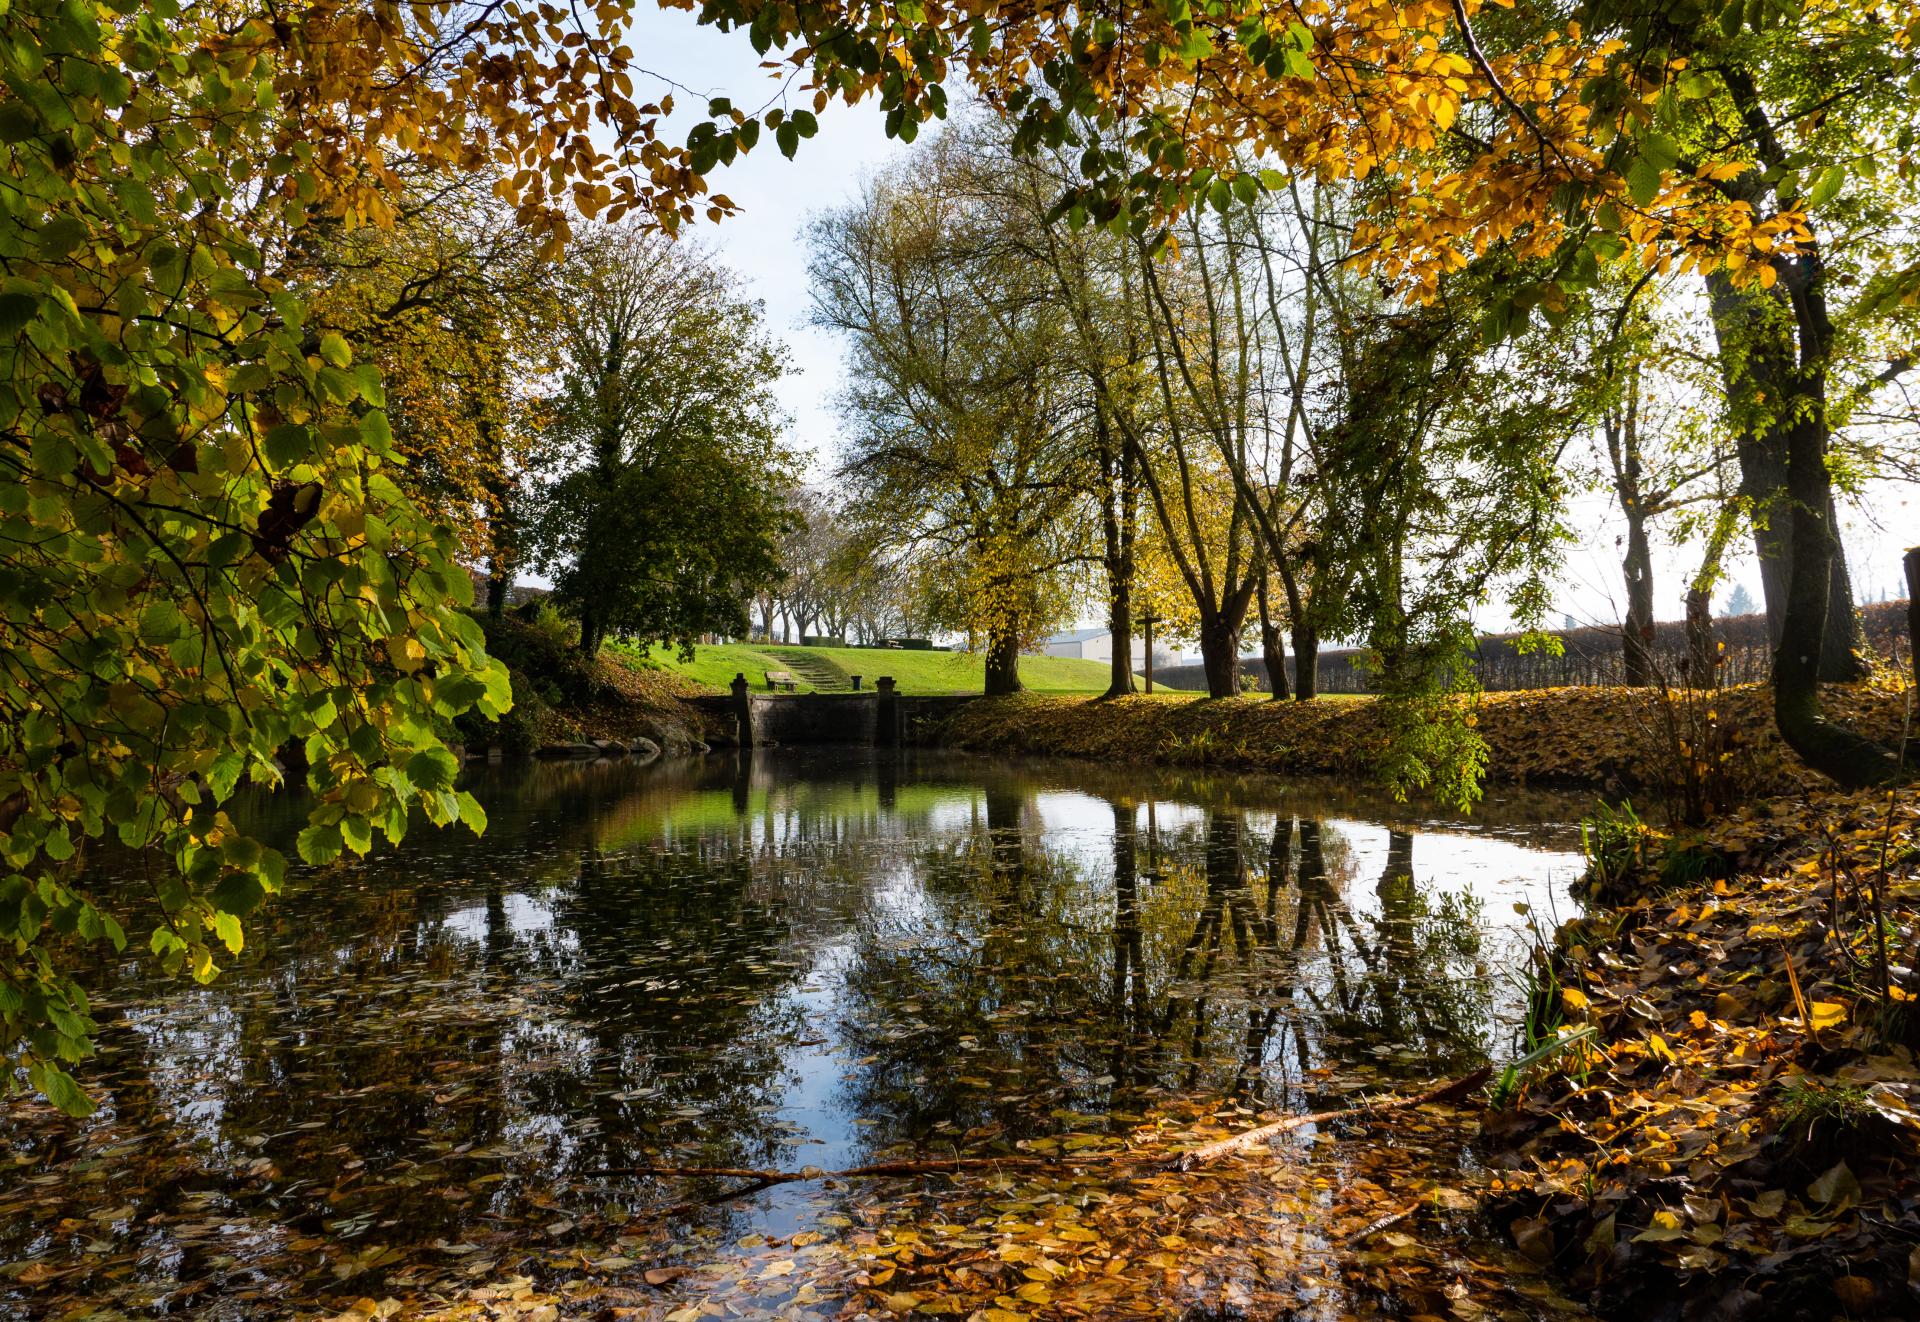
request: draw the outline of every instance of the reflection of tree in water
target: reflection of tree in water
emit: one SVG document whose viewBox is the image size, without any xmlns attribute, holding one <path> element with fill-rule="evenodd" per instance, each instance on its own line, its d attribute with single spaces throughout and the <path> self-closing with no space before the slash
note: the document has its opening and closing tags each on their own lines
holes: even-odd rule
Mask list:
<svg viewBox="0 0 1920 1322">
<path fill-rule="evenodd" d="M 1472 908 L 1449 897 L 1434 905 L 1422 895 L 1412 867 L 1412 836 L 1392 831 L 1373 906 L 1358 914 L 1343 895 L 1354 861 L 1340 832 L 1317 821 L 1280 816 L 1269 838 L 1238 811 L 1212 811 L 1199 828 L 1141 832 L 1135 806 L 1113 802 L 1110 871 L 1090 856 L 1039 847 L 1027 825 L 1031 815 L 1019 786 L 1001 784 L 984 793 L 985 816 L 968 838 L 924 848 L 912 869 L 920 885 L 913 900 L 863 920 L 848 969 L 840 1033 L 863 1062 L 846 1081 L 846 1107 L 881 1122 L 871 1137 L 879 1146 L 983 1130 L 1032 1134 L 1062 1127 L 1057 1111 L 1088 1113 L 1131 1107 L 1174 1091 L 1239 1093 L 1266 1104 L 1290 1104 L 1309 1071 L 1360 1052 L 1412 1054 L 1431 1067 L 1476 1054 L 1485 1041 L 1489 991 L 1471 972 L 1479 938 Z"/>
<path fill-rule="evenodd" d="M 1341 1054 L 1351 1056 L 1355 1048 L 1437 1069 L 1482 1057 L 1487 1045 L 1491 1021 L 1491 990 L 1478 968 L 1481 940 L 1479 904 L 1470 897 L 1448 894 L 1432 905 L 1422 894 L 1415 875 L 1412 834 L 1389 829 L 1386 861 L 1375 888 L 1377 911 L 1357 917 L 1340 894 L 1339 876 L 1329 866 L 1327 841 L 1337 833 L 1323 824 L 1303 820 L 1300 827 L 1299 900 L 1296 928 L 1303 950 L 1310 933 L 1318 936 L 1324 955 L 1324 974 L 1312 981 L 1309 996 Z"/>
<path fill-rule="evenodd" d="M 1063 1080 L 1098 1075 L 1083 1054 L 1098 1032 L 1101 997 L 1087 973 L 1104 945 L 1088 875 L 1070 856 L 1036 850 L 1027 838 L 1026 796 L 1020 787 L 1003 781 L 984 787 L 985 818 L 973 830 L 922 844 L 910 863 L 914 891 L 862 917 L 843 977 L 846 993 L 835 1007 L 840 1038 L 860 1061 L 845 1083 L 845 1106 L 881 1124 L 870 1137 L 877 1144 L 951 1136 L 982 1127 L 1027 1132 L 1030 1112 L 1062 1101 Z"/>
<path fill-rule="evenodd" d="M 215 987 L 141 1003 L 137 969 L 126 1019 L 102 1034 L 103 1127 L 138 1136 L 140 1160 L 111 1170 L 99 1196 L 133 1203 L 139 1218 L 207 1209 L 181 1203 L 181 1188 L 225 1187 L 224 1216 L 249 1217 L 275 1242 L 310 1233 L 345 1241 L 454 1238 L 479 1214 L 554 1218 L 534 1205 L 589 1169 L 646 1159 L 656 1147 L 683 1161 L 764 1164 L 790 1157 L 793 1138 L 766 1106 L 784 1087 L 784 1053 L 804 1018 L 783 996 L 806 972 L 809 918 L 844 927 L 860 889 L 828 861 L 847 827 L 824 808 L 781 821 L 777 846 L 731 822 L 619 844 L 621 821 L 663 822 L 673 805 L 716 789 L 732 800 L 731 767 L 623 793 L 603 775 L 533 776 L 488 799 L 493 825 L 485 841 L 427 835 L 402 853 L 309 879 L 252 927 L 247 955 Z M 229 1253 L 243 1246 L 231 1239 L 171 1245 L 178 1272 L 199 1273 L 201 1252 Z M 270 802 L 268 828 L 291 833 L 298 815 Z M 27 1241 L 0 1229 L 0 1245 L 19 1252 Z"/>
<path fill-rule="evenodd" d="M 216 1254 L 258 1264 L 266 1252 L 180 1228 L 233 1219 L 282 1245 L 311 1234 L 339 1252 L 372 1242 L 454 1242 L 477 1227 L 554 1221 L 542 1204 L 662 1197 L 659 1186 L 591 1178 L 598 1167 L 649 1163 L 788 1165 L 806 1160 L 775 1108 L 792 1093 L 803 1034 L 837 1035 L 845 1075 L 827 1123 L 872 1119 L 869 1142 L 940 1145 L 974 1130 L 1019 1135 L 1079 1126 L 1071 1113 L 1134 1112 L 1185 1089 L 1292 1106 L 1308 1071 L 1364 1048 L 1449 1060 L 1484 1022 L 1486 989 L 1450 979 L 1475 951 L 1470 910 L 1422 895 L 1408 835 L 1395 833 L 1372 891 L 1363 895 L 1345 839 L 1316 820 L 1269 819 L 1234 803 L 1169 815 L 1115 793 L 1092 804 L 1092 837 L 1043 833 L 1033 777 L 971 768 L 961 780 L 857 765 L 786 775 L 781 762 L 715 759 L 651 770 L 554 766 L 480 787 L 494 825 L 485 839 L 423 833 L 395 855 L 305 878 L 250 929 L 248 951 L 212 989 L 154 991 L 131 965 L 120 970 L 98 1075 L 109 1096 L 100 1121 L 131 1154 L 97 1179 L 102 1203 L 132 1203 L 152 1251 L 192 1276 Z M 0 1226 L 0 1246 L 19 1253 L 51 1224 L 34 1214 Z M 265 805 L 268 829 L 289 843 L 301 814 L 284 799 Z M 46 1149 L 54 1166 L 88 1150 L 80 1138 Z M 210 1207 L 189 1192 L 218 1187 L 226 1201 Z"/>
</svg>

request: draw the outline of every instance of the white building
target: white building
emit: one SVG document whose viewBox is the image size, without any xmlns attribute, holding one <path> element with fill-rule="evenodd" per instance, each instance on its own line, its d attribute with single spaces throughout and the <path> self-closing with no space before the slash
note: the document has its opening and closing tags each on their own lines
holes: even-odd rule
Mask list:
<svg viewBox="0 0 1920 1322">
<path fill-rule="evenodd" d="M 1042 655 L 1111 662 L 1113 653 L 1112 631 L 1104 626 L 1066 631 L 1045 639 L 1040 649 Z M 1143 639 L 1137 632 L 1132 641 L 1134 670 L 1139 671 L 1144 667 L 1146 654 Z M 1156 646 L 1155 663 L 1159 667 L 1171 663 L 1170 653 Z"/>
</svg>

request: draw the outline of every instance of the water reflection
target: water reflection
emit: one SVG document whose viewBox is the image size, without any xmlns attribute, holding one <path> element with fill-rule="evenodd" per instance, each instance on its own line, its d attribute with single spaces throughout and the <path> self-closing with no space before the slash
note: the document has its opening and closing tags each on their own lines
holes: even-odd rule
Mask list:
<svg viewBox="0 0 1920 1322">
<path fill-rule="evenodd" d="M 1355 790 L 1239 778 L 819 754 L 483 771 L 474 786 L 493 822 L 486 839 L 420 831 L 390 856 L 302 877 L 251 931 L 248 952 L 211 988 L 156 987 L 136 960 L 100 968 L 102 1051 L 87 1072 L 104 1105 L 82 1125 L 12 1101 L 0 1182 L 0 1304 L 53 1312 L 80 1295 L 121 1307 L 238 1316 L 325 1299 L 421 1289 L 513 1270 L 539 1252 L 690 1190 L 602 1172 L 638 1164 L 843 1166 L 898 1148 L 990 1150 L 1064 1126 L 1123 1128 L 1160 1101 L 1197 1092 L 1304 1109 L 1390 1076 L 1447 1073 L 1501 1046 L 1517 904 L 1550 905 L 1574 871 L 1565 802 L 1496 803 L 1471 826 L 1399 810 Z M 712 1209 L 699 1224 L 715 1241 L 799 1225 L 819 1193 L 790 1189 Z M 259 829 L 290 847 L 302 808 L 287 798 L 247 806 Z"/>
</svg>

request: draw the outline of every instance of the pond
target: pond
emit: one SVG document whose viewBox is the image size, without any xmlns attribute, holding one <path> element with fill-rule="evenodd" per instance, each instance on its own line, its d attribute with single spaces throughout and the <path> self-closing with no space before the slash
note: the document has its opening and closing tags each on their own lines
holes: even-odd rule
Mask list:
<svg viewBox="0 0 1920 1322">
<path fill-rule="evenodd" d="M 492 819 L 486 837 L 423 829 L 373 861 L 301 875 L 250 927 L 248 949 L 208 988 L 161 984 L 133 957 L 95 972 L 101 1051 L 81 1071 L 102 1105 L 73 1123 L 24 1098 L 11 1101 L 0 1163 L 0 1310 L 35 1316 L 318 1316 L 363 1299 L 507 1300 L 557 1288 L 587 1316 L 820 1316 L 950 1311 L 1018 1317 L 1055 1307 L 1077 1316 L 1552 1316 L 1568 1311 L 1468 1210 L 1473 1161 L 1439 1109 L 1394 1125 L 1308 1127 L 1265 1168 L 1142 1188 L 1017 1172 L 798 1182 L 741 1194 L 741 1179 L 633 1173 L 633 1167 L 844 1168 L 889 1158 L 1100 1153 L 1155 1125 L 1237 1126 L 1455 1076 L 1511 1051 L 1529 923 L 1567 914 L 1578 865 L 1577 800 L 1495 793 L 1468 821 L 1405 807 L 1353 787 L 1230 776 L 817 748 L 638 765 L 603 763 L 479 769 L 470 784 Z M 304 805 L 289 794 L 242 805 L 257 830 L 290 850 Z M 1395 1210 L 1394 1190 L 1432 1193 L 1401 1230 L 1342 1237 L 1335 1224 Z M 1039 1248 L 1008 1253 L 1027 1226 Z"/>
</svg>

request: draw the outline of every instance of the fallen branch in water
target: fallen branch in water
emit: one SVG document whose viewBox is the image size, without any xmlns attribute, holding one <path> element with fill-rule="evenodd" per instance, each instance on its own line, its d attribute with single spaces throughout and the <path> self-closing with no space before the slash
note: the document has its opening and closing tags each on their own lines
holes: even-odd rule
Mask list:
<svg viewBox="0 0 1920 1322">
<path fill-rule="evenodd" d="M 1396 1212 L 1380 1217 L 1347 1237 L 1345 1242 L 1349 1245 L 1357 1245 L 1409 1219 L 1419 1211 L 1421 1204 L 1416 1202 Z"/>
<path fill-rule="evenodd" d="M 1491 1067 L 1484 1067 L 1466 1076 L 1418 1095 L 1391 1098 L 1340 1109 L 1287 1117 L 1181 1153 L 1170 1163 L 1174 1169 L 1186 1172 L 1257 1145 L 1281 1134 L 1306 1126 L 1458 1098 L 1485 1084 L 1491 1077 Z"/>
<path fill-rule="evenodd" d="M 835 1170 L 807 1167 L 794 1171 L 752 1168 L 650 1165 L 595 1169 L 587 1173 L 594 1176 L 629 1175 L 696 1178 L 736 1178 L 756 1181 L 766 1185 L 817 1180 L 904 1176 L 962 1170 L 1076 1165 L 1096 1161 L 1145 1159 L 1147 1153 L 1111 1152 L 1064 1157 L 1011 1155 L 991 1157 L 903 1159 Z"/>
<path fill-rule="evenodd" d="M 669 1215 L 788 1183 L 833 1179 L 904 1177 L 974 1170 L 1055 1169 L 1088 1165 L 1139 1162 L 1189 1172 L 1285 1132 L 1305 1126 L 1412 1107 L 1459 1097 L 1488 1082 L 1491 1070 L 1486 1068 L 1417 1095 L 1379 1100 L 1333 1110 L 1292 1116 L 1186 1151 L 1169 1159 L 1164 1153 L 1128 1150 L 1043 1156 L 1034 1155 L 901 1159 L 835 1170 L 810 1167 L 793 1170 L 735 1167 L 647 1165 L 595 1169 L 590 1175 L 741 1179 L 749 1184 L 694 1203 L 676 1204 L 662 1211 Z"/>
</svg>

